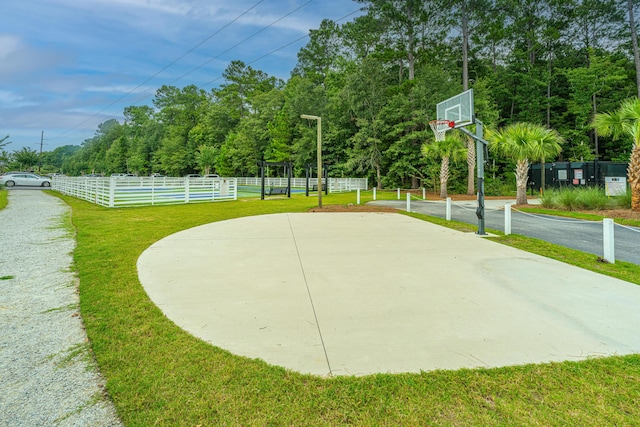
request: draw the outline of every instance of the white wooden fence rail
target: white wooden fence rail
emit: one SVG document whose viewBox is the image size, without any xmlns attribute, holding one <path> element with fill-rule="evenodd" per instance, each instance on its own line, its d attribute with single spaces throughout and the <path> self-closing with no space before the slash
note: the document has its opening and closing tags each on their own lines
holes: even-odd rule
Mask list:
<svg viewBox="0 0 640 427">
<path fill-rule="evenodd" d="M 52 179 L 52 189 L 105 207 L 115 207 L 157 205 L 203 202 L 237 200 L 238 186 L 261 186 L 260 178 L 212 178 L 134 177 L 71 177 L 57 176 Z M 329 192 L 345 192 L 360 189 L 366 190 L 368 183 L 366 178 L 329 178 Z M 266 178 L 266 186 L 283 187 L 287 185 L 287 178 Z M 292 188 L 306 188 L 306 178 L 292 178 Z M 310 180 L 310 186 L 314 185 L 318 180 Z"/>
<path fill-rule="evenodd" d="M 329 192 L 332 193 L 354 191 L 358 189 L 364 190 L 368 189 L 368 178 L 328 178 L 329 182 Z M 261 186 L 261 177 L 236 177 L 239 186 Z M 265 177 L 265 187 L 287 187 L 287 178 L 275 178 Z M 306 178 L 291 178 L 291 187 L 295 188 L 306 189 Z M 309 183 L 310 187 L 317 185 L 317 177 L 315 178 L 310 178 Z M 323 183 L 326 183 L 326 179 L 323 179 Z"/>
<path fill-rule="evenodd" d="M 221 201 L 237 200 L 237 183 L 235 178 L 179 178 L 123 177 L 100 178 L 90 177 L 54 177 L 52 181 L 52 189 L 68 195 L 92 202 L 102 206 L 113 207 L 177 204 L 182 203 Z"/>
</svg>

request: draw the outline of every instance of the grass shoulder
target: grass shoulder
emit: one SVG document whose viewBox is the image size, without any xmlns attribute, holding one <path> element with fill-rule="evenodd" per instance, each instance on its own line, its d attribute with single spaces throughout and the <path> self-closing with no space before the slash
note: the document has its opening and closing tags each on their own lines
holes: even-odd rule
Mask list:
<svg viewBox="0 0 640 427">
<path fill-rule="evenodd" d="M 601 221 L 605 218 L 612 218 L 616 223 L 631 226 L 640 227 L 640 213 L 636 213 L 629 210 L 614 210 L 570 211 L 559 209 L 541 207 L 532 205 L 526 206 L 516 206 L 513 208 L 528 213 L 546 215 L 556 216 L 593 221 Z"/>
<path fill-rule="evenodd" d="M 6 189 L 2 188 L 0 188 L 0 209 L 2 209 L 6 207 L 8 203 L 8 193 Z"/>
</svg>

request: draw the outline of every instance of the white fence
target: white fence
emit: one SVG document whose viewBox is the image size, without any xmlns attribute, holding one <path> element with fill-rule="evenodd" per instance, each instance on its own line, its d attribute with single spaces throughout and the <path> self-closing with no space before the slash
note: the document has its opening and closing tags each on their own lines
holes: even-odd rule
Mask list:
<svg viewBox="0 0 640 427">
<path fill-rule="evenodd" d="M 147 177 L 112 177 L 108 178 L 94 177 L 61 177 L 57 176 L 52 179 L 52 189 L 102 206 L 115 207 L 156 205 L 237 200 L 238 186 L 261 186 L 260 178 L 183 178 L 161 177 L 157 178 Z M 359 189 L 367 189 L 367 178 L 329 178 L 329 193 L 352 191 Z M 266 187 L 287 187 L 287 178 L 265 178 Z M 291 188 L 306 188 L 306 178 L 292 178 Z M 310 186 L 317 185 L 317 179 L 310 179 Z"/>
<path fill-rule="evenodd" d="M 235 178 L 176 178 L 162 177 L 158 178 L 144 177 L 116 177 L 106 178 L 84 177 L 53 177 L 52 182 L 52 189 L 62 193 L 108 207 L 114 207 L 156 205 L 237 200 L 237 182 Z"/>
<path fill-rule="evenodd" d="M 354 191 L 358 189 L 365 190 L 368 188 L 368 178 L 328 178 L 329 184 L 329 192 L 332 193 Z M 239 177 L 236 178 L 238 185 L 245 186 L 261 186 L 261 177 Z M 287 178 L 265 178 L 265 186 L 270 187 L 287 187 Z M 306 178 L 291 178 L 291 188 L 306 188 Z M 317 186 L 317 177 L 315 178 L 309 178 L 309 187 Z M 323 183 L 326 183 L 326 179 L 323 179 Z"/>
</svg>

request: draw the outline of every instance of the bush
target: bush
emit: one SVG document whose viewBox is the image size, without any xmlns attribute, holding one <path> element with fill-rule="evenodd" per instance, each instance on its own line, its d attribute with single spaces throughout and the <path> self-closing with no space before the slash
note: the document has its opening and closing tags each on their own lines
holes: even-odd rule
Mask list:
<svg viewBox="0 0 640 427">
<path fill-rule="evenodd" d="M 541 205 L 546 208 L 554 208 L 558 207 L 557 196 L 557 192 L 553 190 L 548 190 L 544 192 L 543 192 L 540 197 Z"/>
<path fill-rule="evenodd" d="M 504 181 L 500 177 L 496 177 L 495 179 L 491 178 L 487 178 L 485 182 L 485 195 L 490 196 L 502 196 L 503 194 L 501 190 L 505 185 Z"/>
<path fill-rule="evenodd" d="M 575 190 L 570 188 L 566 188 L 557 192 L 556 198 L 558 206 L 563 209 L 570 211 L 575 210 L 579 206 L 578 201 L 578 192 Z"/>
<path fill-rule="evenodd" d="M 583 188 L 577 191 L 577 201 L 578 207 L 583 209 L 594 210 L 600 210 L 606 208 L 609 203 L 609 199 L 601 188 Z"/>
<path fill-rule="evenodd" d="M 619 208 L 626 209 L 631 209 L 631 192 L 632 191 L 628 190 L 625 194 L 620 196 L 616 196 L 612 198 L 613 204 L 615 206 Z"/>
<path fill-rule="evenodd" d="M 630 209 L 631 205 L 631 195 L 629 191 L 624 195 L 610 198 L 606 195 L 603 189 L 590 187 L 576 188 L 569 187 L 558 190 L 546 190 L 540 197 L 541 205 L 546 208 L 557 209 L 563 209 L 571 211 L 578 209 L 595 210 L 599 210 L 616 207 L 626 209 Z"/>
</svg>

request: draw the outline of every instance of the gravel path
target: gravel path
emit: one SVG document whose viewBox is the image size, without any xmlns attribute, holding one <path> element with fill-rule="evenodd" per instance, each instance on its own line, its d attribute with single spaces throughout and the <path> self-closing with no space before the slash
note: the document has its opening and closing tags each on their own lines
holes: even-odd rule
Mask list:
<svg viewBox="0 0 640 427">
<path fill-rule="evenodd" d="M 0 211 L 0 346 L 0 426 L 121 426 L 113 405 L 104 392 L 103 381 L 92 358 L 80 315 L 76 279 L 71 269 L 75 241 L 69 220 L 69 208 L 60 200 L 41 191 L 13 189 L 9 193 L 9 205 Z"/>
</svg>

